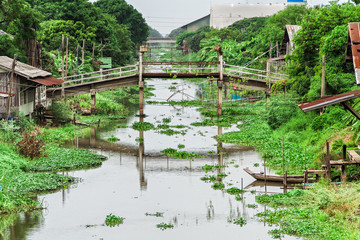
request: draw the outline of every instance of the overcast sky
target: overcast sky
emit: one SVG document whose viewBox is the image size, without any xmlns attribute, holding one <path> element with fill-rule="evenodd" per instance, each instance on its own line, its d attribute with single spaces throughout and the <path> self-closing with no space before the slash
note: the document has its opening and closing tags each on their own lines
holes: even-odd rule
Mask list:
<svg viewBox="0 0 360 240">
<path fill-rule="evenodd" d="M 285 0 L 224 0 L 124 0 L 128 3 L 134 6 L 138 11 L 142 13 L 148 24 L 153 28 L 157 29 L 163 35 L 169 34 L 172 30 L 205 16 L 210 14 L 210 8 L 211 4 L 226 3 L 283 3 L 287 1 Z M 308 3 L 314 5 L 323 4 L 327 4 L 329 0 L 308 0 Z M 340 0 L 340 2 L 346 2 L 349 0 Z"/>
</svg>

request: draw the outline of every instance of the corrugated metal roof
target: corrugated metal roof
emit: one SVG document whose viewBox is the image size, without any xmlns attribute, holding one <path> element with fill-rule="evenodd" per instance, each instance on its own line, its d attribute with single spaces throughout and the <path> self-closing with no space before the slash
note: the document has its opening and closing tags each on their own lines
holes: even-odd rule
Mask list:
<svg viewBox="0 0 360 240">
<path fill-rule="evenodd" d="M 12 38 L 14 38 L 14 36 L 10 34 L 9 34 L 4 31 L 0 29 L 0 35 L 7 35 L 11 37 Z"/>
<path fill-rule="evenodd" d="M 24 77 L 28 79 L 38 78 L 51 76 L 51 73 L 34 67 L 16 60 L 15 72 L 16 74 Z M 0 68 L 11 72 L 13 59 L 10 58 L 6 56 L 0 56 Z"/>
<path fill-rule="evenodd" d="M 63 83 L 64 81 L 60 79 L 55 78 L 51 76 L 49 77 L 42 78 L 30 79 L 30 80 L 41 84 L 44 85 L 48 86 L 59 85 Z"/>
<path fill-rule="evenodd" d="M 210 25 L 211 27 L 219 29 L 227 27 L 237 21 L 246 18 L 259 17 L 263 17 L 270 16 L 286 8 L 286 3 L 278 4 L 246 4 L 239 3 L 235 4 L 211 4 Z"/>
<path fill-rule="evenodd" d="M 352 56 L 355 74 L 357 84 L 360 85 L 360 23 L 350 23 L 348 24 L 349 28 L 349 36 L 351 43 Z"/>
<path fill-rule="evenodd" d="M 0 92 L 0 97 L 7 98 L 9 95 L 9 93 L 5 92 Z M 16 94 L 13 93 L 10 95 L 14 96 Z"/>
<path fill-rule="evenodd" d="M 299 108 L 303 111 L 306 112 L 322 108 L 328 106 L 343 102 L 345 102 L 352 99 L 360 97 L 360 90 L 357 90 L 345 93 L 328 97 L 314 101 L 305 103 L 298 104 Z"/>
</svg>

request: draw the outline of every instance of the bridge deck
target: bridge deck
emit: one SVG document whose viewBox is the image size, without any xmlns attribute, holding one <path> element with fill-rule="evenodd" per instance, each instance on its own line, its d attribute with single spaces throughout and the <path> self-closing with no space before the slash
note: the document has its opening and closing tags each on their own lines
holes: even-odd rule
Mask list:
<svg viewBox="0 0 360 240">
<path fill-rule="evenodd" d="M 65 96 L 74 96 L 89 93 L 91 89 L 97 92 L 137 85 L 139 82 L 139 76 L 138 65 L 128 66 L 72 76 L 67 77 L 64 86 Z M 212 62 L 148 62 L 144 63 L 145 71 L 142 78 L 165 78 L 169 79 L 174 78 L 219 78 L 220 74 L 217 70 L 219 62 L 216 61 Z M 272 83 L 276 81 L 285 79 L 287 75 L 267 73 L 265 71 L 229 65 L 225 65 L 224 74 L 224 82 L 235 82 L 245 88 L 263 91 L 269 91 L 268 82 Z M 47 97 L 52 98 L 61 98 L 62 87 L 56 87 L 47 89 Z"/>
</svg>

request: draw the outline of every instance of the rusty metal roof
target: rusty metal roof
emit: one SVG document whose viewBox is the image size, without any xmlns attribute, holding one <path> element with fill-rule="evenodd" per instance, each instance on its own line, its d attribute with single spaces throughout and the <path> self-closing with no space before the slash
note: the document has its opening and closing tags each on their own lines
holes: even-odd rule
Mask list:
<svg viewBox="0 0 360 240">
<path fill-rule="evenodd" d="M 353 61 L 354 68 L 356 80 L 356 82 L 359 86 L 360 84 L 360 23 L 356 22 L 357 23 L 350 23 L 348 24 L 349 28 L 349 37 L 351 44 L 352 57 Z"/>
<path fill-rule="evenodd" d="M 306 112 L 322 108 L 328 106 L 343 102 L 345 102 L 352 99 L 360 97 L 360 90 L 357 90 L 353 91 L 333 96 L 320 99 L 315 101 L 298 104 L 299 108 L 304 112 Z"/>
<path fill-rule="evenodd" d="M 43 78 L 30 79 L 28 80 L 33 81 L 39 83 L 43 85 L 48 86 L 59 85 L 63 83 L 64 81 L 60 79 L 55 78 L 51 76 Z"/>
<path fill-rule="evenodd" d="M 26 78 L 27 79 L 37 78 L 42 77 L 47 77 L 52 75 L 51 73 L 32 66 L 21 62 L 20 61 L 16 61 L 15 72 L 16 74 Z M 0 68 L 11 72 L 13 59 L 6 56 L 0 56 Z"/>
<path fill-rule="evenodd" d="M 1 97 L 5 98 L 9 96 L 9 93 L 5 92 L 0 92 L 0 97 Z M 14 93 L 10 94 L 13 96 L 16 94 Z"/>
</svg>

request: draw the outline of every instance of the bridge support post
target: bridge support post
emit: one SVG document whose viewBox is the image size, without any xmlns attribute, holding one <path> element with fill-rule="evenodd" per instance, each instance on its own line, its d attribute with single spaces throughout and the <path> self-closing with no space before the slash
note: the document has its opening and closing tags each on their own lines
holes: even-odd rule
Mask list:
<svg viewBox="0 0 360 240">
<path fill-rule="evenodd" d="M 223 81 L 218 80 L 217 82 L 218 88 L 218 116 L 220 117 L 222 114 L 223 97 L 223 92 L 222 94 L 223 86 Z"/>
<path fill-rule="evenodd" d="M 95 89 L 91 89 L 90 91 L 91 99 L 91 113 L 94 113 L 95 112 L 96 98 L 96 91 Z"/>
<path fill-rule="evenodd" d="M 140 46 L 139 61 L 139 114 L 140 116 L 144 116 L 144 88 L 143 71 L 143 57 L 145 52 L 147 52 L 147 46 Z"/>
<path fill-rule="evenodd" d="M 219 65 L 218 69 L 219 73 L 219 80 L 217 81 L 218 89 L 218 116 L 220 117 L 222 114 L 223 93 L 223 84 L 224 86 L 223 79 L 223 53 L 221 47 L 222 46 L 215 46 L 214 50 L 217 52 L 218 52 Z"/>
</svg>

